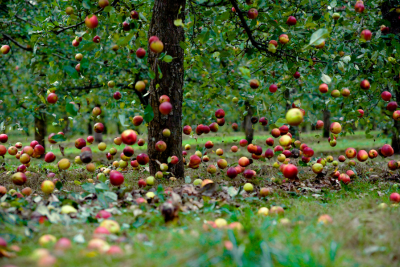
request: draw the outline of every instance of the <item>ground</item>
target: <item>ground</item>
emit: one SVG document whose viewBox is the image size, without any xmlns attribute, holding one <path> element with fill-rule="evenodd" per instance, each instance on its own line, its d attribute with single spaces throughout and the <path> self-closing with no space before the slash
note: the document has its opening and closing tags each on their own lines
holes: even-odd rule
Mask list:
<svg viewBox="0 0 400 267">
<path fill-rule="evenodd" d="M 72 248 L 62 253 L 51 244 L 44 247 L 57 259 L 56 266 L 261 266 L 398 266 L 400 261 L 400 227 L 399 221 L 400 209 L 389 201 L 389 194 L 399 191 L 397 174 L 387 169 L 387 159 L 376 159 L 350 168 L 346 162 L 339 164 L 338 171 L 354 170 L 357 174 L 349 185 L 344 185 L 329 176 L 337 167 L 327 164 L 324 175 L 318 177 L 310 171 L 311 167 L 301 167 L 300 182 L 291 182 L 283 178 L 279 170 L 270 166 L 275 160 L 254 163 L 252 169 L 257 170 L 257 177 L 251 181 L 255 186 L 255 192 L 247 193 L 241 189 L 246 180 L 241 176 L 232 181 L 226 177 L 224 170 L 211 177 L 202 166 L 199 170 L 187 169 L 185 179 L 174 181 L 159 178 L 154 186 L 138 188 L 137 180 L 148 176 L 146 169 L 124 172 L 125 184 L 121 189 L 111 188 L 100 182 L 95 186 L 86 181 L 94 175 L 87 172 L 82 165 L 73 165 L 70 170 L 55 176 L 66 181 L 60 191 L 51 196 L 45 195 L 40 191 L 40 184 L 45 178 L 45 170 L 58 172 L 53 165 L 32 162 L 30 175 L 26 186 L 31 187 L 36 195 L 20 199 L 10 196 L 1 198 L 0 219 L 0 236 L 8 241 L 7 255 L 13 257 L 0 259 L 0 263 L 21 266 L 44 263 L 32 258 L 34 251 L 40 248 L 39 238 L 48 233 L 58 238 L 66 237 L 72 240 Z M 332 154 L 335 159 L 348 147 L 359 149 L 376 149 L 388 140 L 362 139 L 361 134 L 340 139 L 337 147 L 331 148 L 326 141 L 310 133 L 303 140 L 315 149 L 317 156 Z M 95 219 L 98 211 L 105 208 L 113 215 L 111 219 L 119 223 L 121 231 L 106 238 L 109 245 L 116 245 L 122 249 L 123 255 L 109 255 L 105 252 L 88 249 L 88 242 L 93 239 L 94 231 L 104 219 Z M 5 169 L 0 175 L 0 185 L 20 189 L 11 183 L 9 171 L 14 170 L 17 162 L 7 157 Z M 213 150 L 222 147 L 227 152 L 237 137 L 219 137 L 207 138 L 215 143 Z M 258 214 L 260 207 L 282 206 L 285 214 L 277 216 L 270 213 L 266 216 Z M 212 222 L 221 217 L 229 223 L 240 222 L 238 227 L 213 227 Z M 224 153 L 229 164 L 237 165 L 237 158 L 248 153 L 243 148 L 238 154 Z M 156 196 L 147 203 L 137 204 L 135 200 L 151 190 Z M 211 179 L 215 182 L 202 188 L 192 184 L 195 178 Z M 68 214 L 60 214 L 61 206 L 72 205 L 79 212 Z M 259 197 L 259 187 L 268 187 L 272 193 L 266 197 Z M 189 155 L 195 152 L 196 140 L 191 139 L 183 141 L 192 145 Z M 264 146 L 266 136 L 259 134 L 255 143 Z M 333 222 L 324 223 L 319 220 L 321 215 L 329 215 Z M 210 149 L 211 164 L 216 164 L 216 156 Z M 206 139 L 197 141 L 202 146 Z"/>
</svg>

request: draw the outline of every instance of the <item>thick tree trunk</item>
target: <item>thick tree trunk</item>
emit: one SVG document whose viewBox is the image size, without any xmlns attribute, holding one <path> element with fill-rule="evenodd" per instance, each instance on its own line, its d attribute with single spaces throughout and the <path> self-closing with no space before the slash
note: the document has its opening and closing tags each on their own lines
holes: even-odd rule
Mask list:
<svg viewBox="0 0 400 267">
<path fill-rule="evenodd" d="M 252 142 L 254 137 L 254 133 L 253 124 L 251 123 L 251 119 L 254 113 L 253 114 L 253 110 L 249 102 L 246 101 L 245 104 L 245 108 L 247 112 L 246 117 L 245 115 L 243 123 L 242 125 L 243 129 L 245 132 L 246 139 L 250 145 Z"/>
<path fill-rule="evenodd" d="M 323 131 L 323 137 L 328 138 L 330 137 L 330 125 L 331 123 L 330 118 L 331 114 L 329 110 L 324 110 L 323 113 L 323 120 L 324 124 Z"/>
<path fill-rule="evenodd" d="M 162 163 L 167 163 L 169 157 L 174 155 L 179 158 L 179 163 L 175 165 L 169 164 L 169 171 L 177 177 L 184 178 L 184 166 L 182 158 L 182 112 L 183 90 L 184 64 L 184 51 L 180 46 L 180 42 L 184 42 L 184 31 L 183 27 L 178 27 L 174 25 L 174 20 L 181 19 L 184 21 L 184 16 L 186 0 L 155 0 L 153 10 L 153 15 L 148 34 L 148 36 L 157 36 L 164 44 L 164 52 L 173 57 L 172 62 L 168 63 L 158 60 L 159 55 L 152 52 L 148 49 L 149 53 L 148 62 L 156 77 L 151 81 L 149 92 L 150 92 L 149 103 L 153 109 L 154 113 L 154 119 L 149 123 L 148 132 L 148 153 L 150 160 L 150 172 L 153 176 L 159 170 L 159 166 L 156 160 Z M 167 115 L 162 115 L 159 111 L 159 97 L 162 95 L 168 95 L 173 108 L 172 112 Z M 158 152 L 155 148 L 155 144 L 162 139 L 167 145 L 167 149 L 163 152 Z M 168 137 L 163 137 L 162 132 L 165 128 L 169 128 L 172 134 Z"/>
<path fill-rule="evenodd" d="M 390 32 L 394 34 L 400 34 L 400 24 L 398 21 L 399 14 L 396 12 L 394 7 L 398 6 L 399 1 L 394 1 L 386 0 L 381 6 L 382 15 L 384 19 L 390 22 L 390 25 L 385 25 L 390 28 Z M 396 154 L 400 154 L 400 136 L 399 138 L 400 130 L 400 122 L 394 120 L 394 125 L 392 128 L 392 146 Z M 395 93 L 396 100 L 399 104 L 400 98 L 400 86 L 397 86 L 394 93 Z M 399 76 L 394 77 L 397 83 L 399 82 Z"/>
<path fill-rule="evenodd" d="M 45 140 L 47 133 L 46 114 L 44 113 L 40 113 L 35 115 L 35 140 L 39 142 L 44 148 L 46 148 L 45 144 Z"/>
</svg>

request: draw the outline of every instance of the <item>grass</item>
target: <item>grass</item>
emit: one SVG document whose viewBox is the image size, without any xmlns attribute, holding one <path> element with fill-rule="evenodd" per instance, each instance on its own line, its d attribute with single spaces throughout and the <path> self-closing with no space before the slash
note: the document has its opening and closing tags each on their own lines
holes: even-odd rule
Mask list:
<svg viewBox="0 0 400 267">
<path fill-rule="evenodd" d="M 251 181 L 255 187 L 255 193 L 241 192 L 241 187 L 246 181 L 242 176 L 229 181 L 221 170 L 215 175 L 207 174 L 204 166 L 197 170 L 187 169 L 186 175 L 191 179 L 174 181 L 160 178 L 153 187 L 138 188 L 137 181 L 150 175 L 145 169 L 124 172 L 125 182 L 122 188 L 104 187 L 93 192 L 97 198 L 88 197 L 91 184 L 85 184 L 93 175 L 84 170 L 82 165 L 73 165 L 67 172 L 59 172 L 53 164 L 38 164 L 35 160 L 30 167 L 31 172 L 26 185 L 34 189 L 34 196 L 20 199 L 9 195 L 1 197 L 0 216 L 0 236 L 9 242 L 8 251 L 14 251 L 17 257 L 0 259 L 2 265 L 25 266 L 39 263 L 30 256 L 39 247 L 38 239 L 45 234 L 52 234 L 57 238 L 66 237 L 73 241 L 73 247 L 65 252 L 56 251 L 52 245 L 45 248 L 58 260 L 55 266 L 257 266 L 397 266 L 400 258 L 400 226 L 399 222 L 400 208 L 390 203 L 389 194 L 399 191 L 397 187 L 399 179 L 379 161 L 369 161 L 357 164 L 353 169 L 358 175 L 349 185 L 339 184 L 327 177 L 337 168 L 329 164 L 325 167 L 326 175 L 317 178 L 308 167 L 302 167 L 299 174 L 300 182 L 294 184 L 287 181 L 277 169 L 266 166 L 271 163 L 256 162 L 252 167 L 259 174 Z M 124 251 L 123 255 L 113 255 L 88 249 L 88 244 L 101 221 L 95 218 L 98 211 L 105 208 L 113 214 L 112 219 L 118 222 L 122 232 L 106 237 L 109 245 L 116 245 Z M 388 140 L 362 139 L 360 134 L 340 138 L 337 147 L 325 149 L 321 139 L 312 133 L 302 135 L 302 140 L 313 147 L 319 153 L 329 153 L 337 155 L 350 146 L 360 149 L 377 148 Z M 56 172 L 56 178 L 65 179 L 63 186 L 50 201 L 40 190 L 40 184 L 45 179 L 46 169 Z M 166 199 L 172 199 L 174 203 L 180 203 L 178 217 L 172 222 L 166 224 L 161 211 Z M 14 170 L 18 162 L 7 158 L 7 171 L 0 173 L 0 184 L 10 189 L 22 189 L 11 183 L 9 170 Z M 240 136 L 213 136 L 207 138 L 226 151 Z M 243 229 L 212 228 L 205 222 L 223 218 L 229 223 L 240 222 Z M 259 207 L 282 206 L 285 210 L 284 215 L 278 217 L 271 215 L 265 216 L 257 214 Z M 198 177 L 212 179 L 218 187 L 192 187 L 191 182 Z M 157 197 L 146 204 L 139 205 L 134 201 L 139 197 L 144 197 L 148 191 L 154 191 Z M 80 211 L 72 216 L 60 214 L 60 207 L 67 204 L 72 205 Z M 238 153 L 225 153 L 228 163 L 235 163 L 239 156 L 249 154 L 243 149 Z M 258 193 L 261 186 L 272 189 L 272 194 L 265 198 L 259 198 Z M 321 224 L 317 219 L 327 213 L 334 221 L 330 224 Z M 263 145 L 268 135 L 258 135 L 255 142 Z M 341 163 L 337 169 L 342 173 L 349 169 L 346 163 Z M 48 219 L 39 224 L 37 214 L 47 214 Z M 104 196 L 118 196 L 118 200 L 113 199 L 99 200 Z M 210 151 L 211 164 L 215 164 L 216 156 Z M 196 144 L 195 139 L 186 139 L 184 143 Z M 173 190 L 177 195 L 170 196 L 167 190 Z M 380 208 L 380 203 L 386 203 L 388 208 Z M 204 143 L 206 139 L 199 139 L 198 143 Z M 193 147 L 189 153 L 195 152 Z"/>
</svg>

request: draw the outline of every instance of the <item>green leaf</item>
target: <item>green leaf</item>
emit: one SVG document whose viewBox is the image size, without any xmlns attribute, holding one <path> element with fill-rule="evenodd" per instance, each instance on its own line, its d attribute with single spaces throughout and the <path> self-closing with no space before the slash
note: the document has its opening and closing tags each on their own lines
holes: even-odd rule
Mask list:
<svg viewBox="0 0 400 267">
<path fill-rule="evenodd" d="M 126 117 L 125 114 L 120 114 L 118 115 L 121 125 L 125 127 L 126 126 L 128 125 L 125 125 L 125 121 Z"/>
<path fill-rule="evenodd" d="M 308 45 L 302 49 L 304 50 L 306 49 L 310 46 L 313 46 L 318 45 L 325 41 L 325 39 L 329 37 L 329 31 L 326 29 L 320 29 L 318 30 L 312 34 L 309 45 Z"/>
<path fill-rule="evenodd" d="M 280 127 L 287 123 L 286 119 L 280 118 L 275 122 L 276 126 Z"/>
<path fill-rule="evenodd" d="M 149 69 L 149 75 L 150 79 L 155 79 L 155 72 L 153 70 Z"/>
<path fill-rule="evenodd" d="M 182 23 L 182 19 L 177 19 L 175 20 L 174 21 L 174 25 L 177 27 L 181 26 L 182 27 L 185 25 Z"/>
<path fill-rule="evenodd" d="M 82 2 L 82 6 L 86 9 L 90 10 L 91 9 L 91 5 L 89 0 L 83 0 Z"/>
<path fill-rule="evenodd" d="M 64 135 L 60 134 L 57 134 L 53 136 L 49 139 L 56 142 L 61 142 L 66 141 L 66 137 L 65 139 Z"/>
<path fill-rule="evenodd" d="M 191 182 L 191 177 L 190 176 L 186 176 L 185 178 L 185 182 L 186 184 L 190 184 Z"/>
<path fill-rule="evenodd" d="M 152 107 L 150 106 L 152 105 L 147 105 L 144 112 L 144 116 L 143 118 L 146 123 L 148 123 L 152 121 L 154 117 L 154 112 Z"/>
<path fill-rule="evenodd" d="M 118 197 L 116 194 L 116 193 L 108 191 L 106 192 L 104 192 L 105 200 L 106 198 L 107 202 L 113 202 L 117 201 Z"/>
<path fill-rule="evenodd" d="M 86 191 L 90 193 L 96 193 L 95 186 L 94 184 L 90 183 L 84 183 L 86 184 L 82 184 L 81 187 Z"/>
<path fill-rule="evenodd" d="M 123 38 L 118 39 L 117 44 L 120 45 L 124 45 L 128 44 L 131 39 L 132 39 L 135 34 L 135 32 L 131 32 L 131 33 Z"/>
<path fill-rule="evenodd" d="M 172 62 L 173 58 L 172 56 L 168 55 L 166 55 L 163 59 L 163 61 L 168 63 Z"/>
<path fill-rule="evenodd" d="M 244 67 L 240 67 L 239 69 L 243 76 L 249 78 L 251 78 L 250 69 Z"/>
<path fill-rule="evenodd" d="M 79 109 L 78 105 L 70 103 L 67 103 L 66 106 L 66 111 L 73 116 L 76 116 Z"/>
<path fill-rule="evenodd" d="M 103 182 L 95 185 L 95 188 L 97 192 L 104 191 L 108 191 L 109 189 L 109 187 Z M 104 176 L 103 176 L 101 177 L 106 177 Z"/>
<path fill-rule="evenodd" d="M 322 81 L 327 84 L 330 84 L 332 80 L 330 77 L 331 76 L 326 75 L 323 73 L 322 72 L 321 79 Z"/>
<path fill-rule="evenodd" d="M 112 11 L 113 7 L 112 6 L 109 6 L 105 7 L 103 11 L 105 12 L 109 12 Z"/>
<path fill-rule="evenodd" d="M 89 43 L 85 44 L 82 48 L 82 50 L 88 51 L 92 51 L 94 49 L 98 46 L 96 43 L 90 42 L 92 43 Z"/>
<path fill-rule="evenodd" d="M 68 65 L 65 65 L 63 68 L 63 70 L 67 72 L 67 73 L 70 77 L 75 79 L 79 78 L 79 76 L 78 72 L 75 70 L 76 69 Z"/>
<path fill-rule="evenodd" d="M 63 185 L 60 181 L 57 181 L 56 186 L 56 188 L 60 191 L 62 189 Z"/>
</svg>

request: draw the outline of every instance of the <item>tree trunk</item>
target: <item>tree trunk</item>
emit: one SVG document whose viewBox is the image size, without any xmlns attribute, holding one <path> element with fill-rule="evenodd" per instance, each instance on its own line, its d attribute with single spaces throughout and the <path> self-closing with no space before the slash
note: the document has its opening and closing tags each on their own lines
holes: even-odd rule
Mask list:
<svg viewBox="0 0 400 267">
<path fill-rule="evenodd" d="M 323 137 L 328 138 L 330 137 L 330 125 L 331 123 L 330 118 L 331 114 L 329 110 L 324 110 L 323 113 L 323 121 L 324 125 L 323 130 Z"/>
<path fill-rule="evenodd" d="M 246 101 L 245 104 L 245 108 L 247 112 L 246 117 L 245 115 L 244 120 L 242 126 L 245 132 L 246 140 L 247 140 L 249 144 L 251 144 L 253 140 L 254 134 L 253 124 L 251 123 L 251 119 L 253 115 L 253 110 L 249 102 Z"/>
<path fill-rule="evenodd" d="M 35 140 L 39 142 L 40 146 L 41 144 L 46 150 L 45 141 L 45 140 L 47 133 L 46 114 L 44 113 L 40 113 L 35 115 Z"/>
<path fill-rule="evenodd" d="M 390 22 L 390 25 L 385 25 L 390 28 L 390 32 L 394 34 L 400 34 L 400 24 L 398 21 L 399 14 L 396 13 L 394 7 L 399 4 L 398 1 L 394 1 L 386 0 L 381 6 L 381 10 L 383 19 Z M 400 130 L 400 122 L 394 120 L 394 125 L 392 128 L 392 146 L 396 154 L 400 154 L 400 136 L 399 138 Z M 396 101 L 399 102 L 400 100 L 400 86 L 396 86 L 394 94 L 395 92 Z M 399 80 L 399 76 L 394 77 L 398 85 Z M 390 46 L 390 41 L 388 41 L 387 45 Z"/>
<path fill-rule="evenodd" d="M 155 72 L 155 78 L 151 81 L 149 91 L 150 92 L 149 103 L 153 109 L 154 113 L 154 119 L 149 123 L 148 132 L 148 153 L 150 160 L 150 172 L 152 176 L 159 170 L 159 166 L 156 160 L 162 163 L 167 163 L 169 157 L 174 155 L 179 158 L 179 163 L 175 165 L 169 164 L 169 171 L 177 177 L 184 178 L 184 166 L 182 158 L 182 112 L 183 90 L 184 64 L 184 51 L 180 46 L 180 42 L 184 42 L 184 31 L 183 27 L 178 27 L 174 25 L 174 20 L 181 19 L 184 21 L 184 16 L 186 0 L 155 0 L 153 10 L 153 15 L 148 34 L 148 36 L 157 36 L 164 44 L 164 52 L 173 57 L 172 62 L 168 63 L 158 60 L 159 55 L 148 49 L 149 53 L 148 61 L 150 68 Z M 159 111 L 159 97 L 162 95 L 169 95 L 173 109 L 169 115 L 162 115 Z M 155 144 L 162 139 L 167 145 L 167 149 L 163 152 L 158 152 L 155 148 Z M 163 137 L 162 132 L 165 128 L 170 129 L 171 133 L 170 137 Z"/>
</svg>

